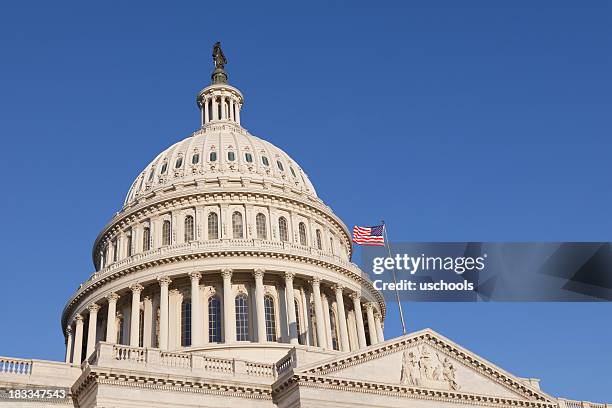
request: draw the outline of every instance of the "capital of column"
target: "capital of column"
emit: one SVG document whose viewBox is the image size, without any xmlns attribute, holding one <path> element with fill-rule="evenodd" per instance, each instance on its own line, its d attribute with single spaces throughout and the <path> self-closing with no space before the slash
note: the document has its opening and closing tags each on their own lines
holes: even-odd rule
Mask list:
<svg viewBox="0 0 612 408">
<path fill-rule="evenodd" d="M 75 322 L 78 324 L 83 322 L 83 316 L 79 314 L 77 314 L 74 318 Z"/>
<path fill-rule="evenodd" d="M 150 296 L 145 296 L 143 299 L 144 302 L 152 301 L 152 297 Z"/>
<path fill-rule="evenodd" d="M 112 293 L 108 295 L 107 294 L 106 299 L 107 299 L 109 303 L 114 302 L 116 302 L 120 297 L 119 295 L 115 293 Z"/>
<path fill-rule="evenodd" d="M 291 272 L 285 272 L 284 275 L 286 281 L 293 280 L 295 276 L 295 273 Z"/>
<path fill-rule="evenodd" d="M 129 287 L 131 291 L 135 293 L 136 292 L 140 293 L 141 292 L 145 289 L 144 288 L 141 284 L 137 283 L 135 283 Z"/>
<path fill-rule="evenodd" d="M 366 302 L 368 303 L 365 303 L 364 308 L 365 306 L 366 310 L 373 310 L 374 308 L 374 303 L 370 302 Z"/>
<path fill-rule="evenodd" d="M 225 279 L 231 279 L 233 272 L 233 270 L 229 268 L 226 268 L 221 270 L 222 277 Z"/>
<path fill-rule="evenodd" d="M 67 327 L 65 332 L 67 337 L 72 335 L 72 328 L 73 327 L 69 326 Z"/>
<path fill-rule="evenodd" d="M 201 273 L 199 272 L 191 272 L 187 275 L 191 278 L 192 281 L 195 280 L 199 281 L 202 277 Z"/>
<path fill-rule="evenodd" d="M 322 279 L 316 276 L 315 276 L 313 277 L 312 277 L 310 282 L 313 287 L 320 287 L 321 280 Z"/>
<path fill-rule="evenodd" d="M 157 277 L 158 283 L 159 281 L 160 286 L 169 286 L 169 285 L 172 281 L 169 277 L 164 275 L 165 276 L 161 276 Z"/>
<path fill-rule="evenodd" d="M 255 279 L 263 278 L 265 271 L 266 270 L 262 268 L 258 268 L 253 271 L 253 275 Z"/>
<path fill-rule="evenodd" d="M 349 294 L 349 297 L 354 301 L 359 301 L 361 297 L 361 294 L 358 292 L 353 292 Z"/>
<path fill-rule="evenodd" d="M 89 313 L 97 313 L 100 309 L 101 308 L 98 304 L 94 303 L 88 306 Z"/>
<path fill-rule="evenodd" d="M 338 292 L 342 293 L 344 289 L 345 288 L 341 285 L 337 284 L 335 285 L 333 285 L 332 288 L 336 293 Z"/>
</svg>

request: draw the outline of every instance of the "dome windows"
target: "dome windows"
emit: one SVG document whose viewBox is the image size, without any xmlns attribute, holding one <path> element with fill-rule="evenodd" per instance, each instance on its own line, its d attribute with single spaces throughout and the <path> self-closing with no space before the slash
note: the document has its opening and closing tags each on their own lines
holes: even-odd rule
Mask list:
<svg viewBox="0 0 612 408">
<path fill-rule="evenodd" d="M 281 241 L 289 241 L 288 234 L 288 227 L 287 220 L 286 218 L 281 216 L 279 219 L 278 223 L 279 231 L 279 236 Z"/>
<path fill-rule="evenodd" d="M 291 173 L 293 176 L 293 177 L 297 178 L 296 174 L 293 168 L 293 167 L 290 166 L 289 168 Z"/>
<path fill-rule="evenodd" d="M 217 153 L 215 151 L 211 151 L 213 152 L 210 152 L 209 159 L 210 162 L 216 162 L 217 160 Z"/>
<path fill-rule="evenodd" d="M 284 168 L 280 160 L 277 161 L 277 166 L 280 171 L 284 171 Z"/>
<path fill-rule="evenodd" d="M 305 246 L 307 245 L 307 241 L 306 226 L 304 222 L 300 222 L 298 227 L 299 231 L 299 233 L 300 245 Z"/>
<path fill-rule="evenodd" d="M 235 211 L 232 215 L 232 222 L 233 238 L 236 239 L 241 239 L 244 237 L 243 230 L 243 218 L 241 213 L 237 211 Z"/>
<path fill-rule="evenodd" d="M 181 157 L 179 157 L 176 162 L 175 164 L 175 168 L 178 169 L 182 167 L 183 162 L 183 158 Z"/>
<path fill-rule="evenodd" d="M 251 153 L 245 153 L 245 158 L 246 162 L 251 163 L 253 162 L 253 158 Z"/>
<path fill-rule="evenodd" d="M 247 296 L 243 292 L 235 297 L 235 306 L 236 328 L 236 341 L 249 341 L 249 324 L 248 317 L 249 313 L 248 306 L 248 301 Z"/>
<path fill-rule="evenodd" d="M 269 161 L 267 157 L 266 156 L 262 156 L 261 158 L 262 162 L 263 165 L 268 166 L 269 166 Z"/>
<path fill-rule="evenodd" d="M 155 169 L 154 166 L 151 170 L 151 171 L 148 178 L 148 182 L 151 182 L 153 179 L 155 173 Z"/>
<path fill-rule="evenodd" d="M 217 213 L 211 212 L 208 216 L 208 239 L 210 240 L 214 240 L 219 239 L 219 230 L 218 226 L 219 226 Z"/>
<path fill-rule="evenodd" d="M 167 162 L 164 162 L 162 166 L 160 174 L 165 174 L 167 170 Z"/>
<path fill-rule="evenodd" d="M 170 245 L 171 241 L 171 224 L 169 220 L 164 220 L 162 226 L 162 245 L 167 246 L 165 245 Z"/>
<path fill-rule="evenodd" d="M 263 213 L 258 213 L 256 217 L 256 228 L 257 238 L 260 239 L 265 239 L 267 238 L 266 217 Z"/>
<path fill-rule="evenodd" d="M 218 296 L 211 296 L 208 301 L 208 314 L 209 328 L 208 330 L 209 342 L 213 343 L 217 342 L 221 342 L 221 335 L 222 331 L 221 326 L 221 303 Z"/>
<path fill-rule="evenodd" d="M 233 151 L 229 151 L 227 154 L 228 161 L 235 161 L 235 153 Z"/>
<path fill-rule="evenodd" d="M 184 238 L 185 242 L 189 242 L 194 240 L 195 239 L 194 228 L 194 218 L 192 215 L 188 215 L 185 217 L 184 226 Z"/>
<path fill-rule="evenodd" d="M 192 157 L 192 163 L 193 165 L 197 165 L 199 163 L 200 157 L 199 153 L 194 153 Z"/>
</svg>

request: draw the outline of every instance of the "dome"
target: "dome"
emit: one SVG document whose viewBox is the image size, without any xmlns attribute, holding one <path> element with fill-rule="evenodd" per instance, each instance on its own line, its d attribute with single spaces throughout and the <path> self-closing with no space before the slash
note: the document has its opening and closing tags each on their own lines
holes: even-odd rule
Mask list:
<svg viewBox="0 0 612 408">
<path fill-rule="evenodd" d="M 301 167 L 284 151 L 270 143 L 250 134 L 243 128 L 229 124 L 218 126 L 209 126 L 194 133 L 189 137 L 174 144 L 162 152 L 150 163 L 143 170 L 133 182 L 124 202 L 124 208 L 132 206 L 142 198 L 154 193 L 158 195 L 166 191 L 174 191 L 173 187 L 195 185 L 198 189 L 210 186 L 218 186 L 225 181 L 231 182 L 233 180 L 270 187 L 275 187 L 316 197 L 315 189 Z"/>
</svg>

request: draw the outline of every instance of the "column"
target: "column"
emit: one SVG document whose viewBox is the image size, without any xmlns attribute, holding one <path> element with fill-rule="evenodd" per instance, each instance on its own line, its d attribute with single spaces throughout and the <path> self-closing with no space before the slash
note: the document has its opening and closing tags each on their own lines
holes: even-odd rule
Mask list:
<svg viewBox="0 0 612 408">
<path fill-rule="evenodd" d="M 83 317 L 78 313 L 75 317 L 75 322 L 76 328 L 74 346 L 73 359 L 72 363 L 75 364 L 80 365 L 82 361 L 82 353 L 83 331 Z"/>
<path fill-rule="evenodd" d="M 107 296 L 108 303 L 107 320 L 106 338 L 106 342 L 111 343 L 116 343 L 117 339 L 116 326 L 116 309 L 117 301 L 120 297 L 116 293 L 112 293 Z"/>
<path fill-rule="evenodd" d="M 233 98 L 229 98 L 228 109 L 229 107 L 229 117 L 231 121 L 233 121 L 235 120 L 234 115 L 234 100 Z"/>
<path fill-rule="evenodd" d="M 332 317 L 330 311 L 329 301 L 326 295 L 322 299 L 324 314 L 325 327 L 326 335 L 326 339 L 327 349 L 332 350 L 334 349 L 333 344 L 331 329 L 331 319 Z"/>
<path fill-rule="evenodd" d="M 378 343 L 379 342 L 383 342 L 384 340 L 384 334 L 381 321 L 383 321 L 381 317 L 377 312 L 374 317 L 377 336 Z"/>
<path fill-rule="evenodd" d="M 300 287 L 300 293 L 302 301 L 302 305 L 303 323 L 302 322 L 303 327 L 302 329 L 304 333 L 304 344 L 309 346 L 312 345 L 310 337 L 311 331 L 310 325 L 311 321 L 309 306 L 308 296 L 305 289 Z"/>
<path fill-rule="evenodd" d="M 88 358 L 93 352 L 95 348 L 96 340 L 97 318 L 97 314 L 100 308 L 100 306 L 94 303 L 88 307 L 89 313 L 88 336 L 87 340 L 86 353 L 86 358 Z"/>
<path fill-rule="evenodd" d="M 200 346 L 202 343 L 202 314 L 200 296 L 200 287 L 199 283 L 202 275 L 198 272 L 191 272 L 189 275 L 191 279 L 191 333 L 192 337 L 191 346 Z"/>
<path fill-rule="evenodd" d="M 358 292 L 354 292 L 350 296 L 353 302 L 353 305 L 355 316 L 357 331 L 359 346 L 361 348 L 367 347 L 367 344 L 365 334 L 365 330 L 363 321 L 363 317 L 361 308 L 360 295 Z"/>
<path fill-rule="evenodd" d="M 157 278 L 160 285 L 160 327 L 158 343 L 161 350 L 168 350 L 168 327 L 169 329 L 168 315 L 169 311 L 168 306 L 168 295 L 169 293 L 168 288 L 171 281 L 170 277 L 164 276 Z"/>
<path fill-rule="evenodd" d="M 236 105 L 236 116 L 235 120 L 239 126 L 240 124 L 240 105 L 238 102 Z"/>
<path fill-rule="evenodd" d="M 232 285 L 231 280 L 233 272 L 232 269 L 227 268 L 222 270 L 223 284 L 223 314 L 224 342 L 229 343 L 235 341 L 235 318 L 232 313 L 233 309 Z"/>
<path fill-rule="evenodd" d="M 289 334 L 290 344 L 299 344 L 298 338 L 296 314 L 294 296 L 293 279 L 295 274 L 290 272 L 286 272 L 285 275 L 286 304 L 288 317 L 289 330 Z"/>
<path fill-rule="evenodd" d="M 140 312 L 140 295 L 144 287 L 138 283 L 136 283 L 129 287 L 132 291 L 132 302 L 131 306 L 130 329 L 130 347 L 139 347 L 139 334 Z"/>
<path fill-rule="evenodd" d="M 212 120 L 219 120 L 218 113 L 218 106 L 217 99 L 213 94 L 212 99 L 212 108 L 213 112 L 212 116 Z"/>
<path fill-rule="evenodd" d="M 311 282 L 313 294 L 315 314 L 316 325 L 317 345 L 322 348 L 327 349 L 327 340 L 325 334 L 325 326 L 322 301 L 320 290 L 320 278 L 314 277 Z"/>
<path fill-rule="evenodd" d="M 343 287 L 337 284 L 334 288 L 336 299 L 338 317 L 340 328 L 340 335 L 341 351 L 350 351 L 350 347 L 349 343 L 346 316 L 343 299 Z"/>
<path fill-rule="evenodd" d="M 221 118 L 222 120 L 226 120 L 227 118 L 226 99 L 226 97 L 225 96 L 221 96 L 220 100 L 221 106 Z"/>
<path fill-rule="evenodd" d="M 266 331 L 265 316 L 264 293 L 264 286 L 263 281 L 264 273 L 265 269 L 255 269 L 253 274 L 255 281 L 256 312 L 257 326 L 257 341 L 262 343 L 267 341 Z"/>
<path fill-rule="evenodd" d="M 209 98 L 205 98 L 204 101 L 204 105 L 203 109 L 204 115 L 204 119 L 202 123 L 203 124 L 207 123 L 210 121 L 209 110 Z"/>
<path fill-rule="evenodd" d="M 72 329 L 69 325 L 66 329 L 66 348 L 65 361 L 66 363 L 70 363 L 71 352 L 72 346 Z"/>
<path fill-rule="evenodd" d="M 143 347 L 152 347 L 152 334 L 153 312 L 153 302 L 151 296 L 146 296 L 143 300 L 144 311 L 143 343 Z"/>
<path fill-rule="evenodd" d="M 370 340 L 370 344 L 373 345 L 377 343 L 377 334 L 375 325 L 375 321 L 373 311 L 374 306 L 373 303 L 366 303 L 365 307 L 366 307 L 367 318 L 368 322 L 368 327 Z"/>
</svg>

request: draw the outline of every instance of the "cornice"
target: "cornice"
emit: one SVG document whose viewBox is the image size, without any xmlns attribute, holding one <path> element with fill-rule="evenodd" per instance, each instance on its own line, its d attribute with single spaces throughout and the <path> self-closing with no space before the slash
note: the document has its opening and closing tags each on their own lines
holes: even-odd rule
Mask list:
<svg viewBox="0 0 612 408">
<path fill-rule="evenodd" d="M 339 265 L 309 257 L 272 251 L 254 250 L 245 250 L 226 250 L 191 252 L 148 260 L 123 268 L 118 269 L 93 281 L 88 282 L 73 295 L 64 308 L 62 315 L 62 327 L 66 326 L 67 320 L 72 308 L 76 305 L 79 300 L 96 289 L 119 278 L 151 267 L 173 263 L 177 264 L 200 259 L 245 256 L 257 258 L 282 259 L 317 266 L 343 275 L 353 280 L 362 288 L 368 288 L 369 292 L 377 301 L 384 318 L 386 311 L 386 306 L 383 296 L 376 290 L 371 282 L 367 278 Z"/>
</svg>

